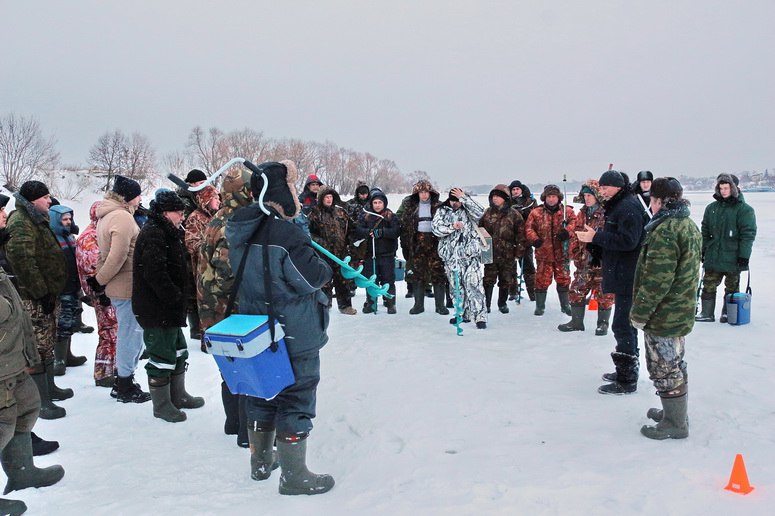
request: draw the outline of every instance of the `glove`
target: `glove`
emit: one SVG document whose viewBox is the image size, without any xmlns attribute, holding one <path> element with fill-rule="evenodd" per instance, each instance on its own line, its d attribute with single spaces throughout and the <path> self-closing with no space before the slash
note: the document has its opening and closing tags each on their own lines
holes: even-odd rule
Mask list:
<svg viewBox="0 0 775 516">
<path fill-rule="evenodd" d="M 748 258 L 738 257 L 737 259 L 737 263 L 738 267 L 742 270 L 748 270 L 749 266 L 749 260 Z"/>
<path fill-rule="evenodd" d="M 97 295 L 104 294 L 106 288 L 98 282 L 94 276 L 91 276 L 86 279 L 87 284 L 93 292 Z"/>
<path fill-rule="evenodd" d="M 535 249 L 537 249 L 541 247 L 543 243 L 543 240 L 539 238 L 532 244 Z"/>
<path fill-rule="evenodd" d="M 566 241 L 571 237 L 566 229 L 562 229 L 557 235 L 557 238 L 562 242 Z"/>
<path fill-rule="evenodd" d="M 377 228 L 372 231 L 374 238 L 378 239 L 383 237 L 383 229 Z"/>
<path fill-rule="evenodd" d="M 98 300 L 100 305 L 104 307 L 107 307 L 111 305 L 111 300 L 104 292 L 99 295 Z"/>
<path fill-rule="evenodd" d="M 44 314 L 49 315 L 53 313 L 55 309 L 55 297 L 52 295 L 46 295 L 39 299 L 38 300 L 42 307 Z"/>
</svg>

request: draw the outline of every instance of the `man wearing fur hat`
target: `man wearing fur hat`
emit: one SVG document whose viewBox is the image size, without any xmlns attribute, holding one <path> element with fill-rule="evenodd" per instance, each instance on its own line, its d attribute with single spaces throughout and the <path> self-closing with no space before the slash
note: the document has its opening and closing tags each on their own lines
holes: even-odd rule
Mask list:
<svg viewBox="0 0 775 516">
<path fill-rule="evenodd" d="M 696 224 L 690 219 L 689 203 L 682 198 L 682 187 L 675 178 L 656 178 L 651 189 L 650 205 L 654 216 L 645 228 L 646 236 L 638 258 L 634 281 L 634 298 L 630 315 L 632 325 L 643 331 L 648 371 L 662 403 L 662 409 L 652 408 L 646 414 L 658 424 L 642 426 L 641 433 L 651 439 L 679 439 L 688 437 L 687 402 L 688 398 L 687 367 L 684 360 L 685 336 L 692 330 L 694 323 L 694 303 L 699 274 L 702 239 Z"/>
<path fill-rule="evenodd" d="M 600 176 L 599 187 L 606 212 L 604 229 L 596 231 L 588 225 L 575 232 L 579 241 L 596 245 L 602 249 L 602 287 L 604 293 L 613 293 L 616 297 L 615 310 L 611 327 L 616 341 L 616 348 L 611 356 L 617 371 L 610 373 L 604 373 L 603 379 L 611 383 L 600 387 L 597 391 L 603 394 L 628 394 L 636 391 L 639 371 L 639 356 L 637 330 L 630 323 L 629 315 L 632 302 L 632 284 L 643 235 L 643 228 L 648 219 L 640 203 L 632 194 L 627 176 L 615 170 L 608 170 Z"/>
<path fill-rule="evenodd" d="M 313 240 L 342 260 L 346 255 L 348 239 L 351 232 L 350 220 L 337 191 L 330 187 L 320 187 L 317 204 L 312 208 L 309 214 L 309 231 Z M 335 289 L 338 308 L 341 313 L 354 316 L 357 312 L 352 306 L 350 294 L 351 281 L 346 280 L 342 277 L 340 269 L 330 258 L 324 257 L 333 271 L 332 281 L 323 288 L 329 299 L 333 299 Z"/>
<path fill-rule="evenodd" d="M 88 278 L 87 284 L 96 296 L 107 295 L 115 308 L 118 325 L 116 341 L 116 365 L 118 374 L 115 388 L 110 395 L 123 403 L 141 403 L 150 401 L 151 397 L 149 393 L 143 391 L 133 378 L 143 347 L 142 331 L 132 311 L 133 258 L 135 245 L 139 230 L 133 216 L 135 211 L 141 200 L 141 188 L 138 182 L 117 174 L 111 191 L 107 193 L 97 210 L 97 238 L 100 256 L 96 275 Z"/>
<path fill-rule="evenodd" d="M 311 473 L 306 466 L 307 439 L 315 416 L 317 386 L 320 379 L 320 350 L 328 340 L 327 334 L 329 301 L 321 289 L 332 278 L 332 270 L 316 252 L 304 231 L 291 222 L 300 211 L 296 190 L 297 168 L 291 160 L 252 165 L 251 189 L 255 203 L 237 210 L 227 223 L 226 231 L 231 269 L 237 271 L 245 255 L 245 269 L 252 272 L 243 276 L 240 285 L 235 285 L 240 313 L 267 315 L 270 309 L 284 329 L 286 345 L 296 381 L 271 400 L 249 397 L 247 405 L 251 454 L 251 477 L 255 480 L 266 480 L 277 465 L 272 445 L 277 441 L 277 456 L 281 470 L 279 488 L 280 494 L 321 494 L 331 489 L 335 483 L 331 476 Z M 264 267 L 270 272 L 272 281 L 264 281 Z M 268 263 L 264 262 L 265 252 Z"/>
<path fill-rule="evenodd" d="M 528 186 L 517 180 L 513 180 L 509 186 L 511 198 L 511 208 L 518 211 L 524 221 L 526 222 L 530 213 L 537 205 L 536 201 L 533 196 Z M 525 287 L 530 301 L 535 301 L 535 277 L 536 273 L 533 248 L 527 241 L 523 257 L 519 260 L 520 272 L 523 277 L 525 283 Z M 510 293 L 510 300 L 516 299 L 517 295 L 517 279 Z"/>
<path fill-rule="evenodd" d="M 562 312 L 570 315 L 569 292 L 570 281 L 568 240 L 575 226 L 575 216 L 572 207 L 562 205 L 563 195 L 556 185 L 551 184 L 545 186 L 540 198 L 543 204 L 532 210 L 526 223 L 526 239 L 536 249 L 535 254 L 537 263 L 536 286 L 536 307 L 533 315 L 540 316 L 544 314 L 548 287 L 554 278 Z"/>
<path fill-rule="evenodd" d="M 428 180 L 420 180 L 413 187 L 412 193 L 402 206 L 401 221 L 401 244 L 405 256 L 411 256 L 411 277 L 406 280 L 412 283 L 412 292 L 414 299 L 414 304 L 409 313 L 413 315 L 424 312 L 425 294 L 425 285 L 433 284 L 436 314 L 449 315 L 449 310 L 445 307 L 446 280 L 443 263 L 438 253 L 438 239 L 432 232 L 432 220 L 440 205 L 439 194 Z"/>
<path fill-rule="evenodd" d="M 182 240 L 183 232 L 181 227 L 185 206 L 181 198 L 172 191 L 159 191 L 149 206 L 149 218 L 137 237 L 133 260 L 132 308 L 139 324 L 143 329 L 143 337 L 149 356 L 146 366 L 154 416 L 169 422 L 177 422 L 186 420 L 186 415 L 180 408 L 198 408 L 204 405 L 204 399 L 188 394 L 185 389 L 185 376 L 188 354 L 186 340 L 181 328 L 186 324 L 186 304 L 188 284 L 188 261 Z"/>
<path fill-rule="evenodd" d="M 524 256 L 525 242 L 525 225 L 519 211 L 511 208 L 509 190 L 505 184 L 498 184 L 489 192 L 489 205 L 479 222 L 479 226 L 485 228 L 492 238 L 493 254 L 493 263 L 484 265 L 484 287 L 487 312 L 490 313 L 493 291 L 497 280 L 499 286 L 497 305 L 500 312 L 505 314 L 509 312 L 507 304 L 509 291 L 514 285 L 516 278 L 516 263 Z"/>
<path fill-rule="evenodd" d="M 573 232 L 571 236 L 570 245 L 570 253 L 573 259 L 575 268 L 573 280 L 571 284 L 569 296 L 572 320 L 567 323 L 559 325 L 558 329 L 563 332 L 578 331 L 584 331 L 584 317 L 586 309 L 587 297 L 591 290 L 598 305 L 598 318 L 595 334 L 601 336 L 607 334 L 612 306 L 615 298 L 614 294 L 605 294 L 602 290 L 602 280 L 601 261 L 602 249 L 593 244 L 580 242 Z M 601 198 L 597 180 L 589 179 L 582 186 L 578 197 L 574 198 L 574 202 L 584 204 L 576 218 L 576 227 L 582 227 L 586 225 L 596 230 L 602 229 L 605 221 L 605 213 L 600 203 Z"/>
<path fill-rule="evenodd" d="M 51 198 L 48 188 L 42 182 L 32 180 L 24 183 L 18 192 L 14 193 L 16 209 L 9 215 L 7 228 L 10 238 L 6 246 L 7 257 L 13 268 L 19 293 L 26 311 L 30 314 L 37 339 L 41 365 L 32 370 L 32 376 L 39 390 L 42 402 L 41 419 L 53 419 L 65 417 L 65 409 L 56 405 L 52 401 L 68 399 L 74 395 L 72 389 L 59 389 L 54 383 L 53 370 L 57 323 L 56 312 L 60 294 L 64 289 L 67 279 L 67 273 L 64 256 L 55 236 L 49 226 L 48 210 L 51 204 Z"/>
<path fill-rule="evenodd" d="M 700 322 L 713 322 L 715 318 L 715 311 L 717 288 L 725 278 L 725 296 L 739 291 L 740 272 L 747 270 L 757 229 L 754 209 L 746 203 L 737 185 L 734 177 L 728 174 L 721 174 L 717 177 L 713 202 L 706 207 L 701 224 L 703 241 L 703 258 L 704 272 L 701 296 L 701 312 L 695 319 Z M 722 298 L 722 310 L 719 322 L 727 322 L 726 302 Z"/>
</svg>

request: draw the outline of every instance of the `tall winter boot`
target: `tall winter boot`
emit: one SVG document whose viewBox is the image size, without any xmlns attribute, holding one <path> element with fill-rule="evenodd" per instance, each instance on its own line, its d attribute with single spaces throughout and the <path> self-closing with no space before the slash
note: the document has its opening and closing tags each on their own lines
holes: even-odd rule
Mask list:
<svg viewBox="0 0 775 516">
<path fill-rule="evenodd" d="M 563 332 L 581 331 L 585 331 L 584 323 L 584 319 L 586 308 L 586 302 L 581 304 L 575 304 L 571 305 L 571 315 L 572 319 L 567 323 L 558 325 L 558 329 Z"/>
<path fill-rule="evenodd" d="M 639 356 L 613 351 L 611 355 L 616 371 L 616 380 L 611 383 L 599 387 L 598 392 L 602 394 L 629 394 L 637 391 L 637 384 L 639 373 Z"/>
<path fill-rule="evenodd" d="M 269 479 L 272 471 L 278 468 L 280 464 L 274 449 L 275 433 L 275 429 L 262 429 L 258 426 L 258 422 L 253 421 L 249 423 L 248 434 L 250 449 L 251 479 L 258 481 Z"/>
<path fill-rule="evenodd" d="M 485 287 L 484 285 L 485 297 L 485 305 L 487 313 L 491 313 L 491 304 L 494 286 L 492 285 L 486 285 Z"/>
<path fill-rule="evenodd" d="M 416 283 L 413 287 L 414 306 L 410 309 L 409 313 L 413 315 L 419 314 L 424 312 L 424 307 L 425 297 L 422 283 Z"/>
<path fill-rule="evenodd" d="M 18 500 L 12 500 L 4 499 L 0 498 L 0 514 L 3 515 L 16 516 L 24 514 L 26 512 L 27 508 L 26 504 L 22 501 Z"/>
<path fill-rule="evenodd" d="M 17 433 L 13 437 L 2 451 L 2 467 L 8 477 L 8 481 L 3 494 L 7 494 L 12 491 L 33 487 L 45 487 L 57 483 L 64 475 L 64 469 L 59 464 L 45 468 L 37 468 L 33 462 L 31 437 L 29 432 Z"/>
<path fill-rule="evenodd" d="M 174 406 L 171 399 L 170 384 L 170 379 L 165 377 L 149 377 L 149 385 L 153 408 L 153 416 L 169 422 L 180 422 L 186 420 L 186 414 Z"/>
<path fill-rule="evenodd" d="M 221 390 L 222 402 L 226 418 L 224 425 L 224 433 L 227 435 L 237 435 L 239 431 L 239 395 L 232 394 L 224 380 L 221 385 Z"/>
<path fill-rule="evenodd" d="M 366 314 L 375 313 L 376 309 L 376 300 L 367 293 L 366 300 L 363 306 L 362 313 Z"/>
<path fill-rule="evenodd" d="M 595 332 L 595 336 L 602 336 L 607 335 L 609 327 L 609 323 L 612 310 L 610 309 L 600 309 L 599 307 L 598 312 L 597 324 Z"/>
<path fill-rule="evenodd" d="M 435 310 L 437 314 L 444 315 L 449 315 L 449 311 L 445 304 L 445 296 L 446 292 L 445 285 L 441 283 L 433 284 L 433 288 L 435 305 Z"/>
<path fill-rule="evenodd" d="M 237 434 L 237 445 L 242 448 L 249 448 L 247 405 L 248 397 L 244 395 L 239 395 L 238 408 L 239 426 Z"/>
<path fill-rule="evenodd" d="M 407 286 L 407 290 L 405 296 L 405 298 L 413 298 L 414 294 L 414 283 L 410 281 L 407 281 L 406 286 Z"/>
<path fill-rule="evenodd" d="M 533 315 L 540 316 L 544 315 L 545 309 L 545 305 L 547 294 L 547 290 L 535 290 L 535 297 L 536 307 Z"/>
<path fill-rule="evenodd" d="M 281 474 L 279 486 L 279 493 L 285 495 L 313 495 L 328 492 L 335 484 L 333 477 L 327 474 L 314 474 L 307 469 L 306 460 L 307 436 L 278 437 L 277 444 L 277 449 L 281 470 Z"/>
<path fill-rule="evenodd" d="M 673 391 L 659 393 L 663 408 L 663 418 L 655 425 L 644 425 L 641 429 L 641 433 L 648 438 L 657 440 L 672 439 L 682 439 L 688 437 L 688 388 L 684 385 Z"/>
<path fill-rule="evenodd" d="M 62 401 L 73 397 L 74 393 L 71 388 L 61 389 L 54 384 L 53 361 L 48 361 L 44 364 L 46 375 L 46 380 L 48 384 L 48 388 L 50 399 L 54 401 Z"/>
<path fill-rule="evenodd" d="M 715 297 L 715 292 L 712 297 L 708 296 L 706 299 L 706 293 L 703 293 L 701 301 L 701 312 L 695 317 L 695 321 L 700 322 L 715 322 L 715 317 L 714 315 L 715 311 L 715 306 L 716 302 Z"/>
<path fill-rule="evenodd" d="M 572 313 L 571 306 L 569 300 L 569 288 L 565 287 L 557 286 L 557 291 L 562 313 L 570 316 Z"/>
<path fill-rule="evenodd" d="M 70 337 L 58 337 L 54 347 L 53 376 L 63 376 L 66 372 L 66 368 L 67 350 L 69 346 Z"/>
<path fill-rule="evenodd" d="M 647 412 L 647 417 L 652 420 L 656 422 L 662 421 L 664 414 L 663 409 L 655 408 L 650 408 Z M 687 390 L 687 405 L 688 403 L 688 372 L 686 366 L 686 362 L 682 362 L 680 368 L 682 372 L 683 376 L 684 384 Z M 688 425 L 688 419 L 687 421 L 687 427 Z"/>
<path fill-rule="evenodd" d="M 66 413 L 65 409 L 54 404 L 50 397 L 48 385 L 47 374 L 45 370 L 43 372 L 30 374 L 38 389 L 41 401 L 41 406 L 39 416 L 42 419 L 47 420 L 51 420 L 65 417 Z"/>
<path fill-rule="evenodd" d="M 530 275 L 525 274 L 524 277 L 525 283 L 525 287 L 530 301 L 536 301 L 535 277 L 534 273 Z"/>
<path fill-rule="evenodd" d="M 727 309 L 726 294 L 722 301 L 722 309 L 721 314 L 719 320 L 720 323 L 727 323 L 728 321 Z"/>
<path fill-rule="evenodd" d="M 499 288 L 498 293 L 498 298 L 497 302 L 498 304 L 498 308 L 501 313 L 505 314 L 509 313 L 509 309 L 507 305 L 508 297 L 508 288 Z"/>
<path fill-rule="evenodd" d="M 172 374 L 170 380 L 170 390 L 171 400 L 174 406 L 179 409 L 183 408 L 190 409 L 195 409 L 204 406 L 205 402 L 203 398 L 194 396 L 187 392 L 185 386 L 185 371 L 178 374 Z"/>
<path fill-rule="evenodd" d="M 454 308 L 454 302 L 452 298 L 451 291 L 451 289 L 449 283 L 445 283 L 445 291 L 446 305 L 444 305 L 448 308 Z"/>
<path fill-rule="evenodd" d="M 58 449 L 60 445 L 58 441 L 49 441 L 45 440 L 38 436 L 33 432 L 31 432 L 31 439 L 33 452 L 33 456 L 39 456 L 46 455 L 52 453 Z"/>
<path fill-rule="evenodd" d="M 191 339 L 196 340 L 200 340 L 202 336 L 201 331 L 201 324 L 198 310 L 194 305 L 189 311 L 187 315 L 188 324 L 189 330 L 189 335 Z"/>
<path fill-rule="evenodd" d="M 68 337 L 66 357 L 66 367 L 76 367 L 84 365 L 87 361 L 87 356 L 77 356 L 72 353 L 71 346 L 72 342 L 70 337 Z"/>
<path fill-rule="evenodd" d="M 396 290 L 394 284 L 390 284 L 387 292 L 393 296 L 390 298 L 384 297 L 385 305 L 388 314 L 397 314 L 396 303 Z"/>
</svg>

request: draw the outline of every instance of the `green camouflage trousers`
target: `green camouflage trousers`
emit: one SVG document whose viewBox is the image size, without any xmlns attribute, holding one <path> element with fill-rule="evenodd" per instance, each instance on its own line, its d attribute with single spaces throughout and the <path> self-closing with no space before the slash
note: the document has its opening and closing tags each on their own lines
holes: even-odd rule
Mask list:
<svg viewBox="0 0 775 516">
<path fill-rule="evenodd" d="M 30 316 L 33 325 L 35 336 L 37 340 L 37 346 L 41 359 L 44 363 L 50 361 L 54 361 L 54 350 L 57 334 L 57 314 L 59 311 L 59 300 L 57 296 L 55 310 L 50 314 L 45 314 L 42 304 L 34 300 L 22 299 L 22 303 L 25 309 Z"/>
<path fill-rule="evenodd" d="M 685 350 L 685 337 L 660 337 L 644 332 L 647 369 L 657 391 L 662 392 L 672 391 L 685 383 L 684 373 L 686 369 L 686 363 L 683 359 Z"/>
<path fill-rule="evenodd" d="M 717 289 L 723 279 L 725 279 L 725 294 L 734 293 L 739 291 L 740 272 L 727 272 L 705 271 L 702 283 L 702 293 L 701 297 L 704 299 L 715 299 L 716 295 Z"/>
</svg>

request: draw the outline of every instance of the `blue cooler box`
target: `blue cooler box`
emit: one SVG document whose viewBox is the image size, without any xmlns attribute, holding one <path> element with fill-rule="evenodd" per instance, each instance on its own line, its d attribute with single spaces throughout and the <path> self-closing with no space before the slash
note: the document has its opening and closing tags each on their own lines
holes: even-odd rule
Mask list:
<svg viewBox="0 0 775 516">
<path fill-rule="evenodd" d="M 226 383 L 232 393 L 246 395 L 266 399 L 272 399 L 286 387 L 294 383 L 295 379 L 284 340 L 284 333 L 281 325 L 275 322 L 275 337 L 278 347 L 276 353 L 270 349 L 271 339 L 267 315 L 253 315 L 235 314 L 207 329 L 205 333 L 205 343 L 210 354 L 212 354 Z"/>
<path fill-rule="evenodd" d="M 404 259 L 395 258 L 394 262 L 395 266 L 395 281 L 405 281 L 405 265 L 406 263 Z"/>
<path fill-rule="evenodd" d="M 732 325 L 742 325 L 750 323 L 751 312 L 751 299 L 752 297 L 750 293 L 735 293 L 725 295 L 725 301 L 727 309 L 727 322 Z"/>
</svg>

